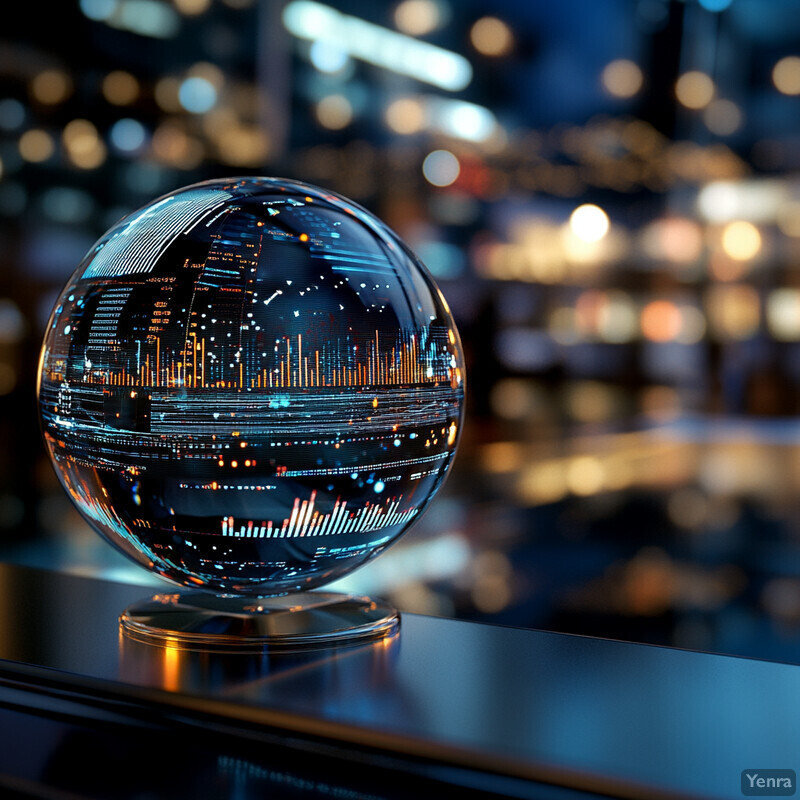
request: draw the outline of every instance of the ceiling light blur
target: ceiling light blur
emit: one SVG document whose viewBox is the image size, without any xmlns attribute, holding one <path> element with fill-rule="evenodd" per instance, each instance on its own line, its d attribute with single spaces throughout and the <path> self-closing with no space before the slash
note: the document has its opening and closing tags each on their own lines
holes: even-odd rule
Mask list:
<svg viewBox="0 0 800 800">
<path fill-rule="evenodd" d="M 294 0 L 285 7 L 282 19 L 288 31 L 299 38 L 336 45 L 353 57 L 382 68 L 452 91 L 460 91 L 468 85 L 472 78 L 472 67 L 464 57 L 458 54 L 395 32 L 353 16 L 343 14 L 335 9 L 312 0 Z"/>
</svg>

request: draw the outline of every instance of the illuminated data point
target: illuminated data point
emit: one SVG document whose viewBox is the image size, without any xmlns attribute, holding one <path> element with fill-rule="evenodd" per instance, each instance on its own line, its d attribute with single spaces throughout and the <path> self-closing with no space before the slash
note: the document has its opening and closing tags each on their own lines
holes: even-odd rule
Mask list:
<svg viewBox="0 0 800 800">
<path fill-rule="evenodd" d="M 177 584 L 228 593 L 267 595 L 312 588 L 341 577 L 395 542 L 422 512 L 440 486 L 453 459 L 463 416 L 463 357 L 454 322 L 429 273 L 398 238 L 375 217 L 339 195 L 297 182 L 263 178 L 240 178 L 195 184 L 158 199 L 120 221 L 91 248 L 56 302 L 44 343 L 39 395 L 44 439 L 60 480 L 84 517 L 100 534 L 133 560 Z"/>
</svg>

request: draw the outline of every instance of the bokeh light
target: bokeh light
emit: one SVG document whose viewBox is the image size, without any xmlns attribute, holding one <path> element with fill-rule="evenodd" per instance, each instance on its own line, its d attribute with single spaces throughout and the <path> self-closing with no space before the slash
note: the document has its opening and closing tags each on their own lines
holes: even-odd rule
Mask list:
<svg viewBox="0 0 800 800">
<path fill-rule="evenodd" d="M 788 95 L 796 95 L 800 94 L 800 57 L 796 56 L 788 56 L 779 60 L 775 65 L 772 72 L 772 79 L 775 86 L 779 92 Z"/>
<path fill-rule="evenodd" d="M 178 11 L 188 16 L 197 16 L 207 11 L 211 5 L 211 0 L 172 0 L 173 3 Z"/>
<path fill-rule="evenodd" d="M 703 111 L 703 120 L 710 131 L 720 136 L 728 136 L 736 132 L 741 127 L 743 120 L 741 109 L 734 102 L 724 99 L 718 99 L 711 102 Z"/>
<path fill-rule="evenodd" d="M 437 187 L 445 187 L 451 185 L 458 179 L 461 167 L 458 159 L 453 153 L 447 150 L 434 150 L 425 157 L 422 167 L 423 174 L 428 182 Z"/>
<path fill-rule="evenodd" d="M 130 118 L 123 118 L 114 123 L 109 132 L 109 138 L 112 145 L 119 151 L 126 154 L 133 154 L 141 150 L 147 141 L 147 132 L 143 125 L 137 120 Z"/>
<path fill-rule="evenodd" d="M 317 103 L 315 111 L 317 119 L 322 126 L 331 130 L 340 130 L 348 126 L 351 122 L 353 118 L 353 109 L 351 104 L 347 97 L 341 94 L 333 94 L 325 96 Z"/>
<path fill-rule="evenodd" d="M 27 161 L 36 163 L 43 162 L 50 158 L 53 154 L 55 149 L 53 139 L 46 131 L 39 129 L 32 129 L 27 131 L 20 137 L 18 145 L 20 155 Z"/>
<path fill-rule="evenodd" d="M 513 33 L 507 23 L 493 16 L 486 16 L 476 21 L 470 31 L 470 40 L 477 51 L 485 56 L 498 57 L 507 55 L 512 49 L 514 45 Z"/>
<path fill-rule="evenodd" d="M 35 76 L 31 83 L 31 94 L 38 102 L 49 105 L 53 105 L 61 103 L 68 97 L 72 90 L 72 82 L 68 74 L 62 70 L 48 69 Z"/>
<path fill-rule="evenodd" d="M 139 97 L 140 91 L 139 81 L 129 72 L 122 70 L 116 70 L 107 74 L 102 81 L 102 91 L 103 95 L 108 102 L 117 105 L 123 106 L 131 104 Z"/>
<path fill-rule="evenodd" d="M 70 161 L 76 166 L 83 169 L 94 169 L 98 167 L 105 161 L 107 153 L 105 145 L 100 138 L 96 127 L 90 121 L 83 119 L 76 119 L 67 124 L 62 133 L 62 142 Z"/>
<path fill-rule="evenodd" d="M 712 101 L 715 91 L 715 86 L 710 76 L 700 71 L 690 71 L 681 75 L 676 82 L 675 90 L 676 96 L 680 103 L 689 109 L 698 110 L 704 108 Z"/>
<path fill-rule="evenodd" d="M 755 257 L 761 249 L 762 243 L 762 238 L 758 228 L 748 221 L 738 220 L 727 224 L 722 231 L 721 244 L 725 253 L 733 259 L 740 261 L 746 261 Z"/>
<path fill-rule="evenodd" d="M 402 32 L 412 36 L 423 36 L 432 32 L 441 26 L 443 22 L 442 4 L 433 0 L 403 0 L 396 8 L 394 14 L 394 20 L 397 27 Z"/>
<path fill-rule="evenodd" d="M 643 308 L 641 316 L 641 328 L 644 336 L 654 342 L 666 342 L 676 339 L 681 329 L 682 319 L 680 310 L 674 303 L 666 300 L 656 300 L 649 303 Z"/>
<path fill-rule="evenodd" d="M 195 75 L 186 78 L 180 85 L 178 91 L 178 98 L 182 107 L 191 113 L 200 114 L 207 112 L 214 106 L 217 100 L 217 89 L 207 78 Z"/>
<path fill-rule="evenodd" d="M 779 341 L 800 341 L 800 290 L 789 288 L 781 288 L 771 291 L 767 299 L 766 308 L 766 319 L 771 334 Z"/>
<path fill-rule="evenodd" d="M 586 242 L 597 242 L 604 238 L 608 233 L 610 226 L 609 218 L 605 211 L 595 204 L 583 204 L 575 209 L 570 216 L 569 225 L 572 232 L 579 240 Z"/>
<path fill-rule="evenodd" d="M 780 230 L 787 236 L 796 238 L 800 236 L 800 201 L 793 200 L 782 204 L 778 210 L 777 219 L 777 223 Z"/>
<path fill-rule="evenodd" d="M 615 97 L 624 98 L 630 98 L 636 95 L 642 87 L 644 78 L 640 67 L 634 62 L 628 59 L 616 59 L 608 64 L 602 72 L 601 79 L 604 87 L 608 93 Z"/>
<path fill-rule="evenodd" d="M 311 62 L 315 68 L 322 72 L 330 74 L 335 74 L 340 72 L 349 64 L 350 60 L 348 52 L 335 43 L 322 40 L 317 40 L 312 43 L 309 52 L 309 57 Z"/>
<path fill-rule="evenodd" d="M 387 108 L 385 115 L 386 123 L 394 132 L 405 135 L 409 135 L 417 133 L 422 129 L 425 123 L 425 110 L 422 104 L 417 98 L 409 97 L 395 99 Z"/>
</svg>

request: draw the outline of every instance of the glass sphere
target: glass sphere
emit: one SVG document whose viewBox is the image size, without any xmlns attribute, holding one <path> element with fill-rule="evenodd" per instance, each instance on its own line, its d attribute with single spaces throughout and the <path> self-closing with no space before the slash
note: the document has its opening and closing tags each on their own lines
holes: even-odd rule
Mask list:
<svg viewBox="0 0 800 800">
<path fill-rule="evenodd" d="M 394 543 L 418 517 L 439 488 L 452 461 L 461 426 L 464 395 L 462 350 L 451 314 L 428 271 L 395 234 L 363 208 L 332 192 L 291 180 L 248 177 L 197 183 L 155 200 L 114 225 L 85 256 L 57 301 L 44 338 L 39 379 L 39 406 L 45 443 L 59 478 L 80 512 L 103 537 L 139 564 L 177 584 L 233 594 L 269 595 L 311 588 L 341 577 Z"/>
</svg>

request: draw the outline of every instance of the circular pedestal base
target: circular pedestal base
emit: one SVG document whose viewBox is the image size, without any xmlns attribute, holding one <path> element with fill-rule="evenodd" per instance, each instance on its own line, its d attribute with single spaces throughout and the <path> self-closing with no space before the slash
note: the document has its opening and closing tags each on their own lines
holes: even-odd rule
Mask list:
<svg viewBox="0 0 800 800">
<path fill-rule="evenodd" d="M 160 594 L 130 606 L 121 614 L 120 623 L 125 632 L 133 638 L 150 643 L 196 649 L 294 649 L 356 643 L 384 637 L 394 632 L 400 625 L 399 613 L 392 606 L 369 598 L 330 592 L 311 591 L 274 597 L 221 596 L 201 593 Z"/>
</svg>

